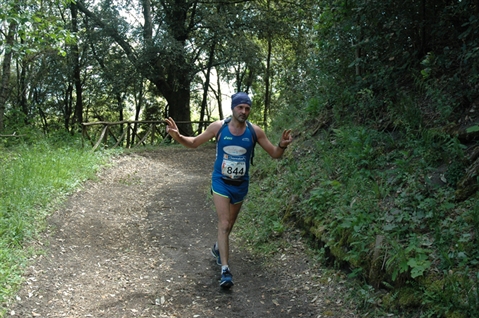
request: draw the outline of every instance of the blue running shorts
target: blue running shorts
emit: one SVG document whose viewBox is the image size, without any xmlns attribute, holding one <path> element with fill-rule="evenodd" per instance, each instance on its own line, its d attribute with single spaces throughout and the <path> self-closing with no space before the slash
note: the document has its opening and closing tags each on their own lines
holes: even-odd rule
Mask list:
<svg viewBox="0 0 479 318">
<path fill-rule="evenodd" d="M 235 204 L 242 203 L 247 194 L 249 186 L 249 180 L 245 180 L 239 185 L 234 185 L 226 184 L 224 180 L 220 178 L 213 178 L 212 181 L 211 191 L 216 194 L 230 199 L 230 203 Z"/>
</svg>

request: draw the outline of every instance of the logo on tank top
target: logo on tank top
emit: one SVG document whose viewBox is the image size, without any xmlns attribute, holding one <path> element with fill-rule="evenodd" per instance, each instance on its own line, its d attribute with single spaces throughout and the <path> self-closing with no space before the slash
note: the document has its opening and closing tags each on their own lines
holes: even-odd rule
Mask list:
<svg viewBox="0 0 479 318">
<path fill-rule="evenodd" d="M 223 149 L 224 152 L 229 155 L 234 156 L 238 156 L 243 155 L 247 153 L 247 150 L 244 148 L 239 146 L 235 146 L 233 145 L 231 146 L 225 146 Z"/>
</svg>

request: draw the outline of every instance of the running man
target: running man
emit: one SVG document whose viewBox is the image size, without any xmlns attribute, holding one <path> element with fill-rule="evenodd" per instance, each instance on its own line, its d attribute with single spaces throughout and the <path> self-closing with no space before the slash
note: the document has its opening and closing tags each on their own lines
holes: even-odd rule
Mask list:
<svg viewBox="0 0 479 318">
<path fill-rule="evenodd" d="M 216 137 L 217 138 L 216 155 L 212 177 L 212 188 L 213 200 L 218 218 L 218 228 L 217 241 L 212 248 L 212 254 L 216 257 L 218 265 L 221 265 L 221 274 L 220 287 L 229 288 L 233 285 L 232 275 L 228 265 L 229 255 L 229 236 L 231 232 L 248 191 L 250 159 L 256 142 L 273 158 L 280 158 L 292 140 L 291 130 L 284 130 L 280 140 L 275 147 L 267 137 L 265 133 L 259 126 L 249 123 L 247 120 L 251 110 L 251 100 L 247 93 L 239 92 L 232 96 L 232 117 L 225 120 L 219 120 L 210 124 L 203 133 L 195 137 L 190 137 L 181 135 L 175 122 L 171 117 L 165 120 L 167 125 L 166 130 L 174 140 L 188 148 L 195 148 Z"/>
</svg>

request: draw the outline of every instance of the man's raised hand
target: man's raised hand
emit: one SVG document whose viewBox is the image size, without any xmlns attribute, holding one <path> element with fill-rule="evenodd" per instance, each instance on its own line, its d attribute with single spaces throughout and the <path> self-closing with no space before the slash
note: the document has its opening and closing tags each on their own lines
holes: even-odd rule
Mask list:
<svg viewBox="0 0 479 318">
<path fill-rule="evenodd" d="M 280 143 L 284 146 L 282 147 L 287 147 L 293 140 L 291 132 L 293 131 L 290 129 L 283 131 Z"/>
<path fill-rule="evenodd" d="M 178 127 L 177 126 L 174 120 L 170 117 L 166 119 L 165 120 L 166 124 L 167 124 L 166 128 L 166 132 L 170 134 L 173 138 L 174 134 L 179 135 Z"/>
</svg>

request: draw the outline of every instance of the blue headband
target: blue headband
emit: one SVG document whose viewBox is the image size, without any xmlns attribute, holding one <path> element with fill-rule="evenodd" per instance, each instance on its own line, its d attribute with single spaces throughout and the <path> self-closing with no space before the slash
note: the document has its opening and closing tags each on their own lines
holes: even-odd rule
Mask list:
<svg viewBox="0 0 479 318">
<path fill-rule="evenodd" d="M 250 98 L 247 93 L 241 92 L 239 92 L 233 95 L 232 96 L 232 100 L 231 109 L 241 104 L 246 104 L 250 106 L 250 108 L 252 103 Z"/>
</svg>

